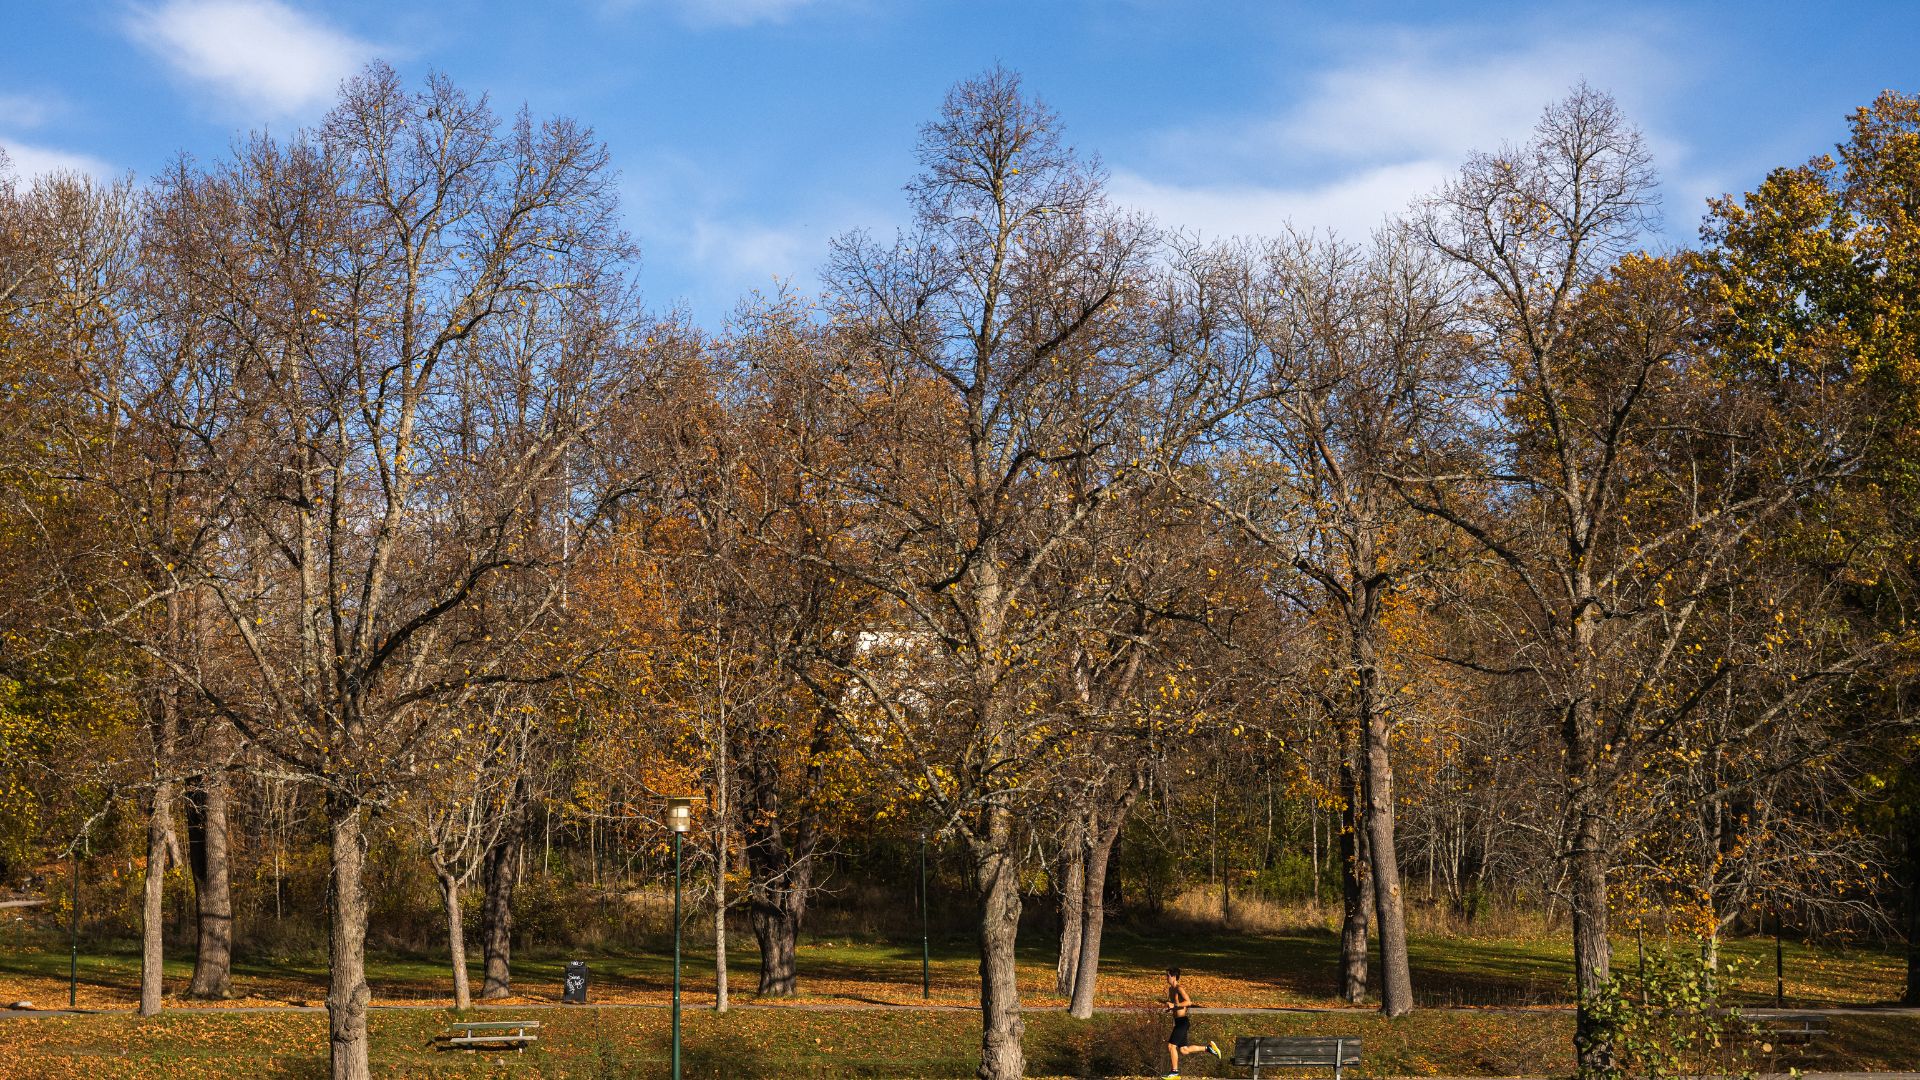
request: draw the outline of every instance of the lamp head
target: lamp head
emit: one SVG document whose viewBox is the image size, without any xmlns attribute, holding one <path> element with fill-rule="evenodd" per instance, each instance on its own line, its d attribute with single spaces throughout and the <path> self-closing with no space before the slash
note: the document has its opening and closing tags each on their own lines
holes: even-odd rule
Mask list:
<svg viewBox="0 0 1920 1080">
<path fill-rule="evenodd" d="M 691 799 L 687 798 L 676 797 L 669 800 L 669 824 L 674 833 L 686 833 L 690 830 L 691 804 Z"/>
</svg>

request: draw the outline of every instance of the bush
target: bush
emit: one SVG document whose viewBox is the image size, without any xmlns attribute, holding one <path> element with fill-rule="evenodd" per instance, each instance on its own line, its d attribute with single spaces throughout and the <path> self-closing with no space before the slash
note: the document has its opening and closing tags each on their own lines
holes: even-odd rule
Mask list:
<svg viewBox="0 0 1920 1080">
<path fill-rule="evenodd" d="M 1664 948 L 1647 952 L 1644 969 L 1612 977 L 1589 1008 L 1601 1038 L 1612 1045 L 1612 1066 L 1594 1080 L 1668 1080 L 1676 1077 L 1709 1075 L 1750 1078 L 1754 1028 L 1735 1008 L 1722 1007 L 1719 986 L 1736 978 L 1740 965 L 1729 960 L 1716 967 L 1701 953 L 1677 954 Z"/>
</svg>

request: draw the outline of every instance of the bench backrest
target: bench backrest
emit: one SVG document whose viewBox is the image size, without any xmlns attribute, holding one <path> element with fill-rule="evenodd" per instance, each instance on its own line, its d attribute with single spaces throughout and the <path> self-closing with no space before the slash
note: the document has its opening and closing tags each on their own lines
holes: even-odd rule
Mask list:
<svg viewBox="0 0 1920 1080">
<path fill-rule="evenodd" d="M 1232 1063 L 1241 1067 L 1274 1065 L 1289 1066 L 1340 1066 L 1356 1064 L 1361 1060 L 1362 1039 L 1355 1037 L 1241 1037 L 1236 1040 Z"/>
<path fill-rule="evenodd" d="M 450 1024 L 450 1028 L 467 1030 L 526 1029 L 535 1029 L 541 1026 L 540 1021 L 503 1021 L 501 1022 L 455 1022 Z"/>
</svg>

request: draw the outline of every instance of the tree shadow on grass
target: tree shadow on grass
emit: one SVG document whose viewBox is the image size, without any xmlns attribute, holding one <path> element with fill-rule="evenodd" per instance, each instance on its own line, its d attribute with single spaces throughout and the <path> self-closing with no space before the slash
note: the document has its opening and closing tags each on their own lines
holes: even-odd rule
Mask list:
<svg viewBox="0 0 1920 1080">
<path fill-rule="evenodd" d="M 1340 990 L 1340 943 L 1333 931 L 1307 930 L 1282 933 L 1224 933 L 1203 926 L 1177 933 L 1148 935 L 1125 932 L 1110 936 L 1103 958 L 1102 973 L 1141 979 L 1155 979 L 1164 967 L 1172 965 L 1236 984 L 1242 1004 L 1270 1005 L 1290 1003 L 1337 1004 Z M 1417 1003 L 1424 1006 L 1533 1006 L 1571 1002 L 1571 967 L 1531 946 L 1462 939 L 1414 939 L 1409 953 Z M 1271 1000 L 1259 1001 L 1261 989 L 1271 992 Z"/>
</svg>

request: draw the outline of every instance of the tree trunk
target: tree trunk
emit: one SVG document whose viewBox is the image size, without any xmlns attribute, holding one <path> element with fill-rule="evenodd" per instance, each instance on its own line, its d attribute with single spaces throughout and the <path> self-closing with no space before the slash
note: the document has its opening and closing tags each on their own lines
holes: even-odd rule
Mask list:
<svg viewBox="0 0 1920 1080">
<path fill-rule="evenodd" d="M 1341 938 L 1342 999 L 1351 1004 L 1361 1004 L 1365 1001 L 1368 963 L 1368 917 L 1366 891 L 1368 880 L 1368 867 L 1361 851 L 1361 806 L 1358 780 L 1351 764 L 1343 762 L 1340 769 L 1344 801 L 1340 821 L 1339 852 L 1341 864 L 1343 907 Z"/>
<path fill-rule="evenodd" d="M 1909 805 L 1902 816 L 1905 831 L 1904 844 L 1906 850 L 1907 874 L 1906 986 L 1902 1001 L 1905 1005 L 1920 1006 L 1920 808 Z M 1916 763 L 1909 768 L 1920 767 L 1920 763 Z"/>
<path fill-rule="evenodd" d="M 1611 1038 L 1591 1014 L 1590 1005 L 1610 975 L 1610 949 L 1608 935 L 1608 870 L 1597 811 L 1584 805 L 1577 810 L 1579 816 L 1574 840 L 1571 912 L 1578 1005 L 1575 1041 L 1581 1077 L 1605 1076 L 1611 1064 Z"/>
<path fill-rule="evenodd" d="M 748 823 L 746 851 L 750 875 L 748 902 L 750 922 L 759 948 L 760 962 L 758 993 L 764 996 L 790 996 L 797 992 L 797 944 L 811 888 L 812 859 L 786 845 L 787 831 L 771 808 L 779 807 L 777 792 L 754 785 L 758 799 Z M 803 826 L 795 828 L 798 846 L 809 846 L 810 831 Z"/>
<path fill-rule="evenodd" d="M 1232 871 L 1232 847 L 1230 843 L 1224 850 L 1221 858 L 1220 877 L 1220 917 L 1223 930 L 1231 930 L 1232 912 L 1231 875 Z"/>
<path fill-rule="evenodd" d="M 730 1008 L 727 963 L 727 921 L 728 902 L 726 890 L 726 876 L 729 868 L 728 845 L 725 830 L 721 828 L 717 845 L 716 856 L 714 933 L 715 937 L 715 963 L 716 985 L 715 1010 L 723 1014 Z"/>
<path fill-rule="evenodd" d="M 1476 828 L 1463 828 L 1461 839 L 1463 850 L 1458 878 L 1460 882 L 1455 906 L 1469 928 L 1475 924 L 1484 898 L 1485 846 L 1481 839 L 1481 831 Z"/>
<path fill-rule="evenodd" d="M 1078 831 L 1067 838 L 1059 861 L 1060 871 L 1058 880 L 1060 917 L 1059 944 L 1056 967 L 1056 990 L 1063 996 L 1072 998 L 1078 970 L 1083 931 L 1086 855 L 1081 839 L 1084 834 L 1084 823 Z"/>
<path fill-rule="evenodd" d="M 1096 998 L 1106 905 L 1106 890 L 1115 851 L 1134 803 L 1147 783 L 1145 772 L 1136 772 L 1130 785 L 1103 814 L 1090 814 L 1084 833 L 1082 934 L 1069 1014 L 1080 1019 L 1092 1018 Z"/>
<path fill-rule="evenodd" d="M 1314 890 L 1313 901 L 1317 918 L 1321 907 L 1323 876 L 1321 859 L 1320 831 L 1319 826 L 1320 808 L 1317 801 L 1311 801 L 1309 806 L 1310 843 Z"/>
<path fill-rule="evenodd" d="M 1920 1006 L 1920 836 L 1910 835 L 1914 831 L 1920 831 L 1920 814 L 1909 810 L 1909 817 L 1913 819 L 1908 840 L 1911 850 L 1907 902 L 1907 944 L 1906 989 L 1902 1000 L 1905 1005 Z"/>
<path fill-rule="evenodd" d="M 1364 747 L 1363 755 L 1368 865 L 1371 876 L 1381 959 L 1381 1011 L 1390 1018 L 1404 1015 L 1413 1009 L 1403 893 L 1397 856 L 1393 774 L 1390 755 L 1388 723 L 1374 699 L 1372 683 L 1374 675 L 1370 657 L 1361 671 Z"/>
<path fill-rule="evenodd" d="M 172 782 L 161 781 L 154 787 L 149 806 L 147 848 L 142 915 L 142 971 L 138 1011 L 140 1016 L 153 1016 L 161 1010 L 163 990 L 163 916 L 164 884 L 171 844 Z"/>
<path fill-rule="evenodd" d="M 1603 797 L 1599 781 L 1600 741 L 1597 706 L 1586 690 L 1599 680 L 1591 667 L 1597 628 L 1597 606 L 1576 606 L 1569 624 L 1569 654 L 1576 660 L 1570 667 L 1572 694 L 1562 714 L 1562 739 L 1574 832 L 1572 839 L 1570 907 L 1577 1000 L 1575 1043 L 1578 1071 L 1582 1078 L 1600 1078 L 1612 1072 L 1612 1031 L 1604 1029 L 1590 1007 L 1610 976 L 1608 872 Z M 1579 598 L 1593 595 L 1586 575 L 1575 575 L 1573 593 Z"/>
<path fill-rule="evenodd" d="M 790 996 L 797 989 L 797 941 L 804 919 L 811 890 L 816 833 L 810 816 L 817 811 L 804 801 L 796 808 L 787 803 L 778 749 L 756 743 L 744 754 L 739 778 L 742 782 L 744 849 L 749 872 L 748 913 L 760 954 L 758 993 L 764 996 Z M 808 760 L 821 761 L 830 736 L 829 719 L 816 716 Z M 821 766 L 809 765 L 806 775 L 809 787 L 821 782 Z"/>
<path fill-rule="evenodd" d="M 1353 566 L 1363 575 L 1347 590 L 1348 642 L 1353 678 L 1354 727 L 1358 740 L 1359 794 L 1364 800 L 1364 812 L 1358 824 L 1364 828 L 1366 855 L 1381 957 L 1381 1012 L 1392 1018 L 1412 1011 L 1402 877 L 1397 852 L 1394 779 L 1391 760 L 1390 723 L 1380 694 L 1377 644 L 1384 579 L 1377 575 L 1379 558 L 1372 533 L 1363 527 L 1354 534 Z"/>
<path fill-rule="evenodd" d="M 1123 820 L 1129 806 L 1121 806 L 1114 814 L 1115 820 L 1098 830 L 1090 829 L 1086 841 L 1082 927 L 1082 939 L 1078 949 L 1078 967 L 1074 981 L 1070 1015 L 1079 1019 L 1091 1019 L 1095 1003 L 1104 924 L 1105 891 L 1112 853 L 1120 835 Z"/>
<path fill-rule="evenodd" d="M 797 939 L 800 926 L 800 915 L 783 904 L 755 899 L 749 903 L 750 920 L 760 952 L 760 975 L 758 993 L 764 996 L 790 996 L 796 992 L 797 978 Z"/>
<path fill-rule="evenodd" d="M 1015 861 L 1011 854 L 1011 816 L 1003 809 L 988 811 L 997 818 L 984 838 L 975 845 L 976 884 L 982 903 L 980 930 L 982 1030 L 981 1060 L 978 1072 L 979 1080 L 1016 1080 L 1024 1075 L 1023 1023 L 1017 978 L 1015 949 L 1021 906 Z"/>
<path fill-rule="evenodd" d="M 727 963 L 727 923 L 728 903 L 726 883 L 730 860 L 728 826 L 732 808 L 729 801 L 732 789 L 729 771 L 728 733 L 725 721 L 726 712 L 717 714 L 717 730 L 712 741 L 715 755 L 713 817 L 715 825 L 714 930 L 715 958 L 715 1012 L 726 1013 L 730 1007 Z"/>
<path fill-rule="evenodd" d="M 228 795 L 225 775 L 216 771 L 199 776 L 185 793 L 189 857 L 196 885 L 197 939 L 195 966 L 188 992 L 191 997 L 224 999 L 231 996 L 232 909 L 230 883 L 227 805 Z"/>
<path fill-rule="evenodd" d="M 328 997 L 331 1080 L 372 1080 L 368 1059 L 367 1005 L 371 995 L 365 979 L 365 938 L 368 912 L 364 878 L 365 864 L 362 807 L 348 795 L 329 795 L 331 910 L 329 924 L 330 969 Z"/>
<path fill-rule="evenodd" d="M 451 874 L 441 873 L 439 877 L 448 925 L 450 962 L 452 967 L 455 1005 L 455 1010 L 463 1012 L 471 1008 L 471 1001 L 464 934 L 464 921 L 461 906 L 461 884 Z"/>
<path fill-rule="evenodd" d="M 510 966 L 511 953 L 512 895 L 517 881 L 518 857 L 524 840 L 523 817 L 513 823 L 488 854 L 482 870 L 483 878 L 482 914 L 480 932 L 482 938 L 484 979 L 480 997 L 484 1000 L 508 997 L 512 994 Z"/>
</svg>

